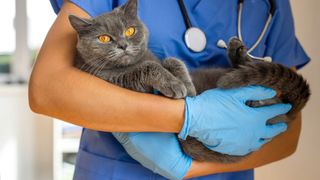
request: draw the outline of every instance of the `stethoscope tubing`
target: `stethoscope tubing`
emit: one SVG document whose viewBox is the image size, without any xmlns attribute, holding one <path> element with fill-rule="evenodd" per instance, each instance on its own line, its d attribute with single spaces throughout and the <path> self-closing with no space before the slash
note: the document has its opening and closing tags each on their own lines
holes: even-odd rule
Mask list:
<svg viewBox="0 0 320 180">
<path fill-rule="evenodd" d="M 178 0 L 179 6 L 181 10 L 185 24 L 187 29 L 191 28 L 192 26 L 192 24 L 188 15 L 187 11 L 183 2 L 183 0 Z"/>
<path fill-rule="evenodd" d="M 273 9 L 274 8 L 270 8 L 270 13 L 269 13 L 268 18 L 263 29 L 255 43 L 253 44 L 251 48 L 248 49 L 248 54 L 252 52 L 259 44 L 262 40 L 264 36 L 265 35 L 273 16 L 273 13 L 271 13 L 272 12 L 271 9 Z M 237 19 L 238 21 L 237 26 L 238 38 L 243 42 L 242 34 L 241 29 L 241 20 L 243 5 L 243 0 L 239 0 L 239 2 L 240 2 L 238 6 L 239 6 L 238 19 Z M 271 2 L 270 4 L 272 4 Z"/>
<path fill-rule="evenodd" d="M 269 0 L 270 8 L 268 17 L 263 29 L 258 38 L 252 46 L 248 50 L 248 56 L 249 56 L 254 59 L 262 60 L 267 61 L 272 61 L 271 57 L 257 57 L 250 54 L 253 50 L 257 48 L 257 47 L 260 43 L 265 35 L 270 24 L 275 11 L 275 4 L 274 0 Z M 243 6 L 243 1 L 245 0 L 238 0 L 238 8 L 237 27 L 237 34 L 239 39 L 244 43 L 241 30 L 241 21 Z M 188 30 L 193 28 L 193 27 L 184 4 L 182 0 L 178 0 L 179 6 L 181 10 L 186 27 L 188 33 Z M 222 48 L 226 48 L 227 47 L 225 42 L 221 39 L 217 42 L 217 46 Z M 186 40 L 186 44 L 189 49 L 194 50 Z M 202 32 L 204 37 L 204 41 L 206 41 L 205 35 L 201 29 L 197 28 L 198 30 Z M 201 52 L 201 50 L 199 51 L 194 51 L 196 52 Z"/>
</svg>

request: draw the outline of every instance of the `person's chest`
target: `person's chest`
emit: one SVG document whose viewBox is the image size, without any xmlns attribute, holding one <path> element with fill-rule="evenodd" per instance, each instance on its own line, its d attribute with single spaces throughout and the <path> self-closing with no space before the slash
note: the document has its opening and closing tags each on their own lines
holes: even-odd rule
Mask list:
<svg viewBox="0 0 320 180">
<path fill-rule="evenodd" d="M 226 50 L 217 47 L 217 41 L 221 39 L 227 42 L 232 36 L 237 36 L 238 10 L 238 5 L 237 0 L 183 0 L 192 25 L 201 29 L 206 35 L 207 41 L 206 48 L 201 53 L 195 53 L 188 49 L 184 41 L 184 34 L 186 30 L 186 26 L 184 22 L 183 16 L 177 0 L 138 0 L 138 14 L 140 18 L 145 24 L 149 30 L 149 47 L 153 53 L 161 59 L 168 57 L 176 57 L 184 61 L 189 68 L 218 66 L 223 67 L 229 66 L 226 54 Z M 245 0 L 243 9 L 241 29 L 245 43 L 249 48 L 255 42 L 263 28 L 268 15 L 268 3 L 264 0 Z M 265 48 L 264 41 L 255 49 L 255 54 L 263 56 Z M 127 0 L 119 0 L 119 4 L 123 4 Z"/>
</svg>

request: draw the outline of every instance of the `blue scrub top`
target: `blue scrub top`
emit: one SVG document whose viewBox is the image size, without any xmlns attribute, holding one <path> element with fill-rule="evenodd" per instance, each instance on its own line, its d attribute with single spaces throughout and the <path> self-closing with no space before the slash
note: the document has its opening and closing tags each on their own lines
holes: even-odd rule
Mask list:
<svg viewBox="0 0 320 180">
<path fill-rule="evenodd" d="M 183 36 L 186 28 L 177 0 L 138 0 L 138 13 L 140 18 L 146 25 L 150 32 L 149 47 L 153 53 L 161 59 L 171 56 L 176 57 L 184 61 L 190 69 L 202 67 L 228 67 L 229 65 L 225 49 L 221 49 L 216 46 L 217 40 L 222 39 L 228 43 L 229 38 L 237 35 L 237 0 L 184 0 L 192 25 L 201 28 L 205 33 L 207 37 L 207 45 L 204 51 L 199 53 L 194 53 L 187 48 L 183 40 Z M 74 179 L 88 179 L 92 180 L 109 179 L 164 179 L 162 177 L 141 166 L 138 162 L 132 159 L 110 133 L 96 131 L 84 129 L 82 134 L 80 146 L 78 154 Z M 293 20 L 291 9 L 288 0 L 275 1 L 276 5 L 276 10 L 274 16 L 265 36 L 252 54 L 260 57 L 271 56 L 274 62 L 282 64 L 288 67 L 293 67 L 300 68 L 310 61 L 308 57 L 295 36 Z M 248 47 L 252 46 L 260 34 L 264 26 L 267 19 L 270 6 L 268 0 L 244 0 L 241 29 L 244 42 Z M 114 8 L 126 2 L 126 0 L 69 0 L 84 10 L 91 16 L 94 17 L 110 11 Z M 232 180 L 248 180 L 253 179 L 253 170 L 230 173 L 223 173 L 193 179 Z M 58 13 L 64 0 L 50 0 L 55 12 Z"/>
</svg>

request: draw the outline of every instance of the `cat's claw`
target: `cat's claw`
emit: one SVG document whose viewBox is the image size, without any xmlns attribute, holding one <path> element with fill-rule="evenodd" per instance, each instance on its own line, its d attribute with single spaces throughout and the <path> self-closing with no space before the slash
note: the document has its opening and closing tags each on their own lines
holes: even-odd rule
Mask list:
<svg viewBox="0 0 320 180">
<path fill-rule="evenodd" d="M 167 85 L 169 86 L 163 89 L 159 91 L 161 91 L 161 92 L 164 96 L 176 99 L 180 99 L 186 97 L 187 93 L 187 90 L 184 84 L 180 81 L 171 81 L 169 85 Z"/>
<path fill-rule="evenodd" d="M 194 86 L 193 84 L 187 68 L 183 61 L 180 60 L 176 58 L 170 57 L 168 58 L 166 58 L 162 63 L 165 68 L 178 79 L 183 83 L 187 90 L 187 96 L 194 96 L 196 95 L 196 91 Z"/>
<path fill-rule="evenodd" d="M 230 39 L 228 45 L 228 52 L 229 56 L 240 57 L 242 57 L 243 58 L 247 56 L 247 49 L 241 40 L 235 37 L 234 37 Z"/>
</svg>

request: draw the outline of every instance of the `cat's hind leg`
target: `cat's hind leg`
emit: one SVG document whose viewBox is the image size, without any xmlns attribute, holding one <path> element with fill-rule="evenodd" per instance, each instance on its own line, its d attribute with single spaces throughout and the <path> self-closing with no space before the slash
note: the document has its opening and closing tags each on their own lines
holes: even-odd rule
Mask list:
<svg viewBox="0 0 320 180">
<path fill-rule="evenodd" d="M 249 57 L 247 52 L 248 52 L 247 48 L 246 47 L 241 40 L 236 37 L 232 37 L 229 41 L 228 45 L 227 50 L 228 57 L 231 62 L 232 67 L 236 67 L 235 68 L 248 62 L 252 61 L 252 58 Z"/>
<path fill-rule="evenodd" d="M 283 102 L 279 97 L 275 96 L 275 97 L 269 99 L 254 101 L 250 100 L 246 102 L 246 106 L 247 105 L 251 107 L 260 107 L 272 105 L 280 103 L 284 103 Z M 267 123 L 268 124 L 274 124 L 280 122 L 288 122 L 289 119 L 288 118 L 284 113 L 283 115 L 279 115 L 268 120 Z"/>
<path fill-rule="evenodd" d="M 287 113 L 288 119 L 294 119 L 299 111 L 304 107 L 308 100 L 310 96 L 310 88 L 306 80 L 300 75 L 291 69 L 284 66 L 280 64 L 272 63 L 261 61 L 253 61 L 255 62 L 250 62 L 233 69 L 233 70 L 220 77 L 217 83 L 217 87 L 225 89 L 236 88 L 253 85 L 262 86 L 267 87 L 273 89 L 278 92 L 278 96 L 273 99 L 276 100 L 281 100 L 282 103 L 289 103 L 292 105 L 292 109 Z M 262 105 L 267 105 L 265 101 L 260 102 L 255 102 L 255 104 Z"/>
<path fill-rule="evenodd" d="M 177 78 L 182 81 L 187 89 L 187 96 L 194 96 L 196 95 L 196 91 L 193 83 L 192 82 L 191 77 L 186 66 L 181 60 L 175 58 L 169 57 L 171 58 L 167 58 L 163 61 L 162 62 L 163 67 L 165 68 L 172 74 Z"/>
</svg>

